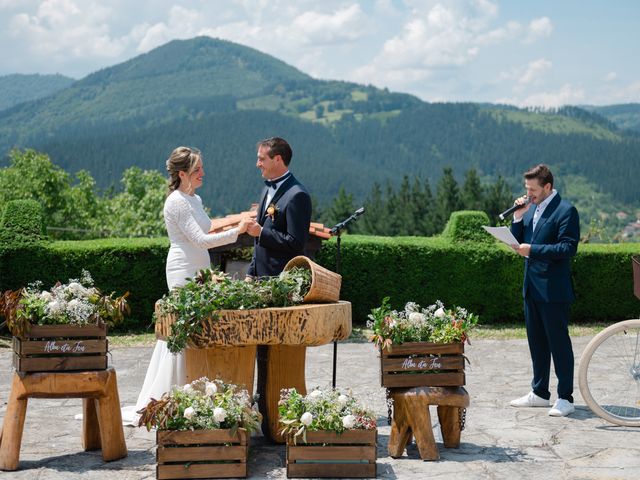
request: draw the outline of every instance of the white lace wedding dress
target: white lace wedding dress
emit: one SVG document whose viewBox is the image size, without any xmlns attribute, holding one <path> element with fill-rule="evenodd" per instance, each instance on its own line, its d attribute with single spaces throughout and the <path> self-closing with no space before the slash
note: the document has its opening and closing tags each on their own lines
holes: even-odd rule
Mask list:
<svg viewBox="0 0 640 480">
<path fill-rule="evenodd" d="M 208 234 L 211 225 L 211 221 L 203 208 L 199 195 L 189 195 L 177 190 L 167 197 L 164 207 L 164 218 L 171 245 L 168 253 L 166 265 L 166 277 L 169 290 L 183 285 L 200 270 L 210 266 L 210 258 L 207 249 L 235 242 L 238 236 L 238 228 L 216 234 Z M 123 424 L 137 425 L 138 417 L 137 411 L 144 407 L 151 398 L 158 399 L 174 385 L 186 384 L 186 377 L 184 357 L 182 353 L 173 354 L 168 350 L 166 342 L 158 340 L 156 344 L 148 367 L 144 382 L 135 406 L 127 406 L 122 409 Z"/>
</svg>

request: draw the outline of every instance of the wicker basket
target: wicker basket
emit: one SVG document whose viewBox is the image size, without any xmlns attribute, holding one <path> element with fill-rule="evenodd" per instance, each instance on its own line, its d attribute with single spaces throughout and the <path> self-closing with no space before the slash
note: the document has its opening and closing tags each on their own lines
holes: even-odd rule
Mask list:
<svg viewBox="0 0 640 480">
<path fill-rule="evenodd" d="M 315 302 L 319 303 L 336 302 L 339 300 L 342 276 L 338 274 L 322 267 L 304 256 L 298 256 L 291 259 L 284 268 L 285 272 L 295 267 L 305 268 L 311 271 L 311 285 L 309 291 L 304 298 L 305 303 Z"/>
</svg>

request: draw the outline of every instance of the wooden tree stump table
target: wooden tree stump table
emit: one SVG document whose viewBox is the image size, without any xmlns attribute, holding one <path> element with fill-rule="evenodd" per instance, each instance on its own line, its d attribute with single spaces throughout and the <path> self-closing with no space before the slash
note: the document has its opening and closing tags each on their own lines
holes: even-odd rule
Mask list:
<svg viewBox="0 0 640 480">
<path fill-rule="evenodd" d="M 392 395 L 394 408 L 391 432 L 388 444 L 388 453 L 392 458 L 401 457 L 413 434 L 422 460 L 439 460 L 438 448 L 435 442 L 429 409 L 429 405 L 436 405 L 445 448 L 458 448 L 460 444 L 461 429 L 460 410 L 469 405 L 469 395 L 463 387 L 417 387 L 408 389 L 392 389 Z"/>
<path fill-rule="evenodd" d="M 28 400 L 30 398 L 83 398 L 83 411 L 82 444 L 85 450 L 101 450 L 104 461 L 116 460 L 128 456 L 124 436 L 117 385 L 116 372 L 112 367 L 105 370 L 93 371 L 32 373 L 24 374 L 14 373 L 11 390 L 0 436 L 0 470 L 18 470 L 19 456 Z"/>
<path fill-rule="evenodd" d="M 351 332 L 351 303 L 344 301 L 326 304 L 304 304 L 290 307 L 247 310 L 232 310 L 220 311 L 218 320 L 203 321 L 203 331 L 191 339 L 190 347 L 185 350 L 186 375 L 189 382 L 204 376 L 211 379 L 219 378 L 227 382 L 245 386 L 251 395 L 253 390 L 256 355 L 258 352 L 258 379 L 257 386 L 260 410 L 263 415 L 263 432 L 265 436 L 279 443 L 284 443 L 286 439 L 279 434 L 278 415 L 278 404 L 281 388 L 294 388 L 302 394 L 306 394 L 305 368 L 306 346 L 317 346 L 348 338 Z M 174 317 L 157 312 L 156 335 L 157 339 L 167 339 Z"/>
</svg>

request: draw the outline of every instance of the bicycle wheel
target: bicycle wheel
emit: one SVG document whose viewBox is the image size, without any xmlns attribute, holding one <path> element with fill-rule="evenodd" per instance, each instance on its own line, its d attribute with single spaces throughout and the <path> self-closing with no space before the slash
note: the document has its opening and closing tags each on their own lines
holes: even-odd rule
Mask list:
<svg viewBox="0 0 640 480">
<path fill-rule="evenodd" d="M 640 426 L 640 319 L 623 321 L 610 326 L 594 337 L 585 348 L 579 366 L 579 387 L 583 398 L 592 411 L 604 419 L 614 424 L 626 426 Z"/>
</svg>

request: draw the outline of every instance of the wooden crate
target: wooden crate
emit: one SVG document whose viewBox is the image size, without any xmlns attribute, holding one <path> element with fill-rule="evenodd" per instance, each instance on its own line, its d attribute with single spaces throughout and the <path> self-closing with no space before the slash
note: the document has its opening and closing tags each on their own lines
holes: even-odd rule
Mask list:
<svg viewBox="0 0 640 480">
<path fill-rule="evenodd" d="M 108 342 L 106 337 L 107 331 L 106 324 L 80 326 L 70 325 L 32 325 L 27 333 L 21 337 L 13 337 L 13 366 L 19 373 L 71 371 L 103 370 L 107 368 L 107 358 Z"/>
<path fill-rule="evenodd" d="M 157 462 L 156 479 L 230 478 L 247 477 L 247 461 L 248 441 L 249 437 L 245 429 L 239 429 L 234 436 L 228 428 L 217 430 L 206 430 L 184 431 L 158 430 L 156 434 L 157 444 L 156 458 Z"/>
<path fill-rule="evenodd" d="M 392 345 L 388 348 L 381 350 L 380 354 L 381 362 L 381 386 L 388 388 L 406 388 L 426 386 L 465 386 L 464 359 L 464 343 L 439 344 L 424 342 L 409 342 L 404 344 Z"/>
<path fill-rule="evenodd" d="M 377 430 L 348 430 L 339 435 L 332 432 L 320 431 L 306 433 L 306 444 L 300 436 L 294 441 L 293 435 L 287 438 L 286 462 L 288 478 L 296 478 L 319 477 L 323 478 L 334 477 L 376 478 L 377 440 Z"/>
</svg>

